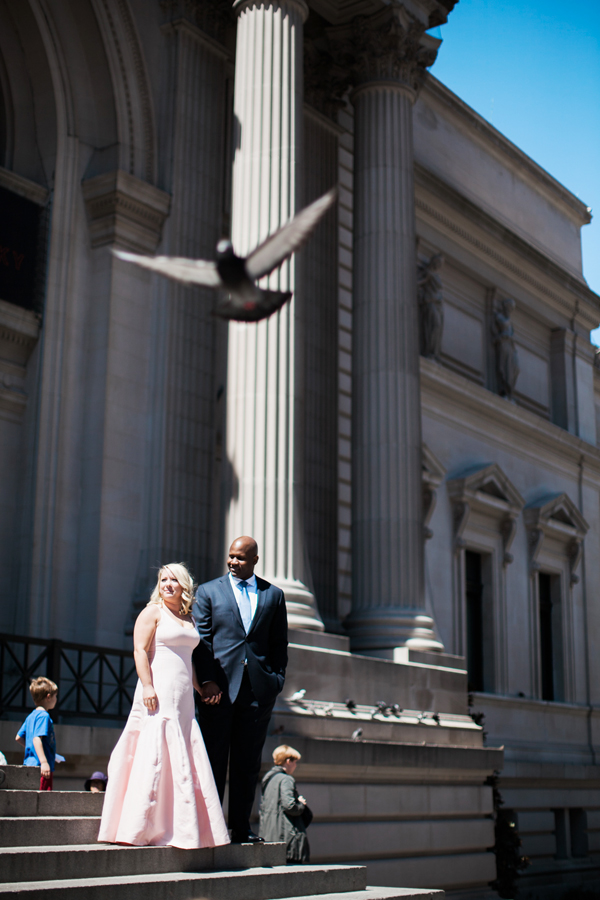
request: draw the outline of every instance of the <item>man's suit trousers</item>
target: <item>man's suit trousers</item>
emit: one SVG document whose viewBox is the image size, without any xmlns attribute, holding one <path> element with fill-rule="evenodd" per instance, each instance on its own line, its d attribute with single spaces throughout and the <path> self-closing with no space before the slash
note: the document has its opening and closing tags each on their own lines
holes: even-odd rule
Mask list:
<svg viewBox="0 0 600 900">
<path fill-rule="evenodd" d="M 198 718 L 221 801 L 223 801 L 229 758 L 229 810 L 228 823 L 234 834 L 247 835 L 261 764 L 262 751 L 275 699 L 267 704 L 259 704 L 254 695 L 246 668 L 238 695 L 232 704 L 225 691 L 218 705 L 212 706 L 198 702 Z"/>
</svg>

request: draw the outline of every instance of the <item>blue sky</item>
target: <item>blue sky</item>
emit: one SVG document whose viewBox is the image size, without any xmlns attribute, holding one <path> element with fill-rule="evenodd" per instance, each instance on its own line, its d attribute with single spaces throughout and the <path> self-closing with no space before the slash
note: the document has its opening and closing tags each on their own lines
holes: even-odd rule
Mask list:
<svg viewBox="0 0 600 900">
<path fill-rule="evenodd" d="M 432 70 L 433 74 L 590 207 L 594 216 L 592 223 L 582 229 L 583 265 L 585 278 L 592 289 L 600 295 L 600 0 L 507 0 L 460 0 L 441 31 L 443 42 Z M 594 335 L 600 345 L 599 328 Z"/>
</svg>

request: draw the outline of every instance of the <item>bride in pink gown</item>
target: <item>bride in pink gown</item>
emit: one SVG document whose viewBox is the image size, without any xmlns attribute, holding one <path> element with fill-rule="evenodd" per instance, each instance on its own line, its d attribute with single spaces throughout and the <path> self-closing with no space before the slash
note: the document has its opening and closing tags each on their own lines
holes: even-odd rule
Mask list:
<svg viewBox="0 0 600 900">
<path fill-rule="evenodd" d="M 157 585 L 148 604 L 138 617 L 134 631 L 134 658 L 139 677 L 130 714 L 123 732 L 112 753 L 108 768 L 108 780 L 98 841 L 136 845 L 169 845 L 186 849 L 215 846 L 229 843 L 229 837 L 206 749 L 195 715 L 193 690 L 198 688 L 191 660 L 192 652 L 200 641 L 190 611 L 193 600 L 193 580 L 184 565 L 171 564 L 160 569 Z"/>
</svg>

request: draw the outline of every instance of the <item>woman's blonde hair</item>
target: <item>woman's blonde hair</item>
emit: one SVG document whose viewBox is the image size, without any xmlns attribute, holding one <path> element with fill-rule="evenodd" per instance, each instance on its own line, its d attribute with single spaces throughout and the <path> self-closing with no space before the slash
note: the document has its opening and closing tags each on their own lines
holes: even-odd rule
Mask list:
<svg viewBox="0 0 600 900">
<path fill-rule="evenodd" d="M 182 594 L 180 612 L 183 615 L 187 615 L 190 611 L 194 601 L 195 589 L 195 585 L 192 576 L 186 566 L 182 563 L 173 563 L 162 566 L 158 571 L 157 582 L 150 599 L 147 605 L 161 605 L 163 602 L 160 592 L 160 582 L 163 571 L 169 570 L 176 579 L 182 588 Z"/>
<path fill-rule="evenodd" d="M 293 748 L 287 745 L 280 745 L 272 752 L 273 760 L 275 765 L 281 766 L 289 759 L 293 759 L 299 761 L 301 758 L 301 754 Z"/>
</svg>

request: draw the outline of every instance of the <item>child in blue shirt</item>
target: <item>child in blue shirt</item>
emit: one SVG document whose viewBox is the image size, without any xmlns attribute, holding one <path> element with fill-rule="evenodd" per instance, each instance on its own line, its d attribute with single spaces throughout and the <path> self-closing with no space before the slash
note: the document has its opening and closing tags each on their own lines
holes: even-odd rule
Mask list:
<svg viewBox="0 0 600 900">
<path fill-rule="evenodd" d="M 53 773 L 56 761 L 61 761 L 56 752 L 56 743 L 53 723 L 48 711 L 56 706 L 58 689 L 56 684 L 45 677 L 38 677 L 31 682 L 30 691 L 37 706 L 29 715 L 17 733 L 16 740 L 25 747 L 24 766 L 40 766 L 40 791 L 52 791 Z"/>
</svg>

